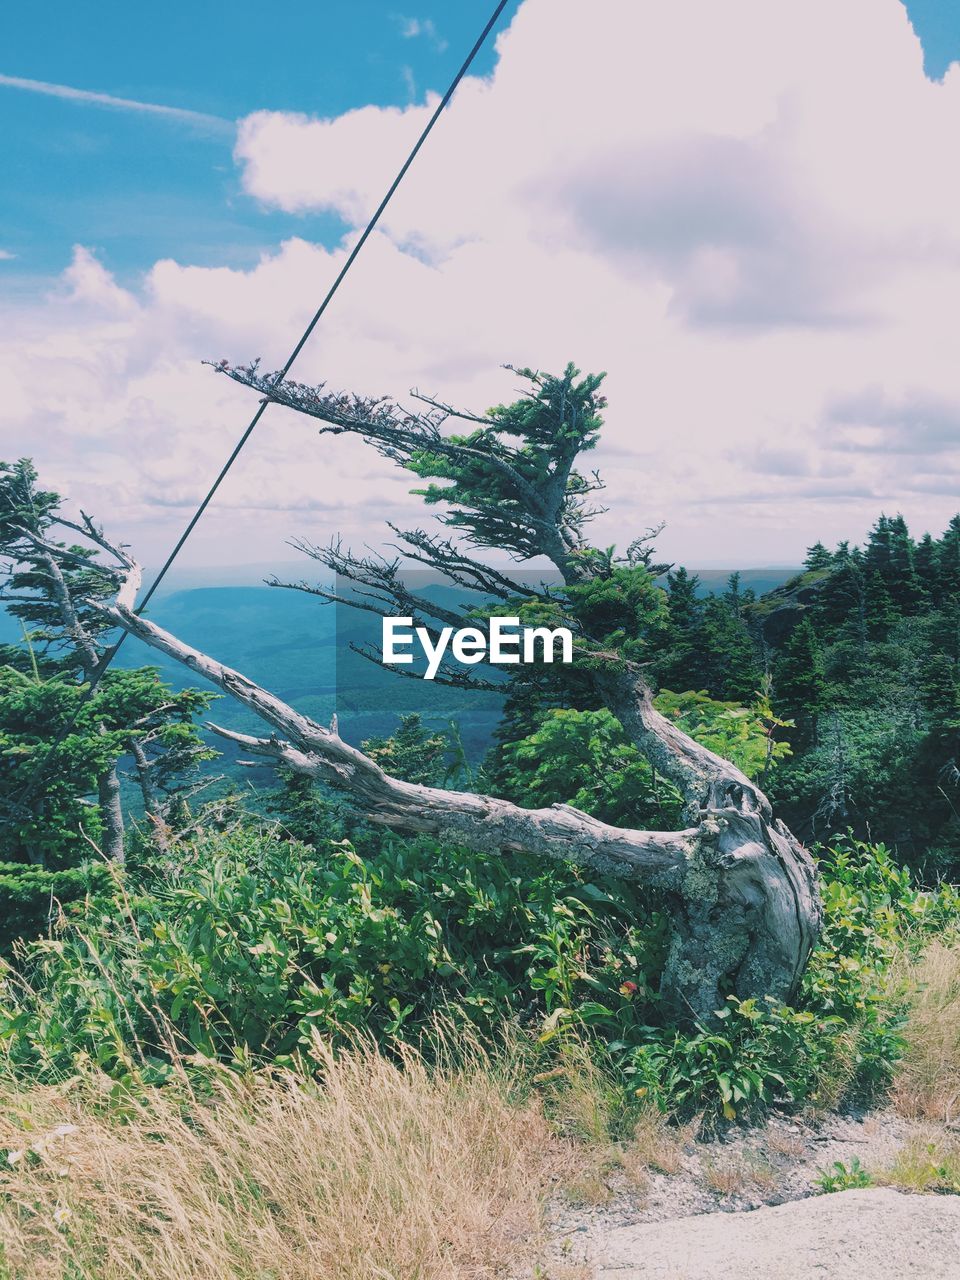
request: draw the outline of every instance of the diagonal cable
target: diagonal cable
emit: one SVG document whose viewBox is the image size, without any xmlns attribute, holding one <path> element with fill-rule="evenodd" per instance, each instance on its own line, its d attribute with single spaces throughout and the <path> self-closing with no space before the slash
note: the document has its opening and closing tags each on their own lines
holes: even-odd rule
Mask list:
<svg viewBox="0 0 960 1280">
<path fill-rule="evenodd" d="M 278 385 L 284 381 L 350 270 L 427 139 L 510 0 L 500 0 L 396 175 L 337 276 L 282 367 L 274 385 Z M 162 582 L 256 428 L 270 401 L 263 400 L 135 610 L 138 615 L 144 610 Z M 130 633 L 123 631 L 117 641 L 104 652 L 81 699 L 54 743 L 47 764 L 54 758 L 56 751 L 74 727 L 81 711 L 94 695 L 104 675 Z M 36 794 L 47 770 L 41 769 L 20 804 Z"/>
</svg>

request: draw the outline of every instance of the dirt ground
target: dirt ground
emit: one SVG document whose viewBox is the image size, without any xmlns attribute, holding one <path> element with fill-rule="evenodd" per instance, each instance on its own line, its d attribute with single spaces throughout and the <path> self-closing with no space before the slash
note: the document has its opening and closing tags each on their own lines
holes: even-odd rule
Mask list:
<svg viewBox="0 0 960 1280">
<path fill-rule="evenodd" d="M 692 1139 L 676 1152 L 670 1172 L 616 1167 L 594 1176 L 579 1192 L 558 1194 L 549 1207 L 546 1242 L 533 1276 L 549 1280 L 804 1280 L 808 1277 L 867 1280 L 901 1280 L 911 1277 L 960 1279 L 960 1196 L 911 1194 L 886 1185 L 822 1195 L 819 1180 L 839 1162 L 848 1170 L 859 1167 L 882 1183 L 902 1150 L 942 1139 L 945 1131 L 884 1112 L 862 1117 L 831 1116 L 815 1124 L 778 1116 L 754 1130 L 732 1130 L 712 1143 Z"/>
</svg>

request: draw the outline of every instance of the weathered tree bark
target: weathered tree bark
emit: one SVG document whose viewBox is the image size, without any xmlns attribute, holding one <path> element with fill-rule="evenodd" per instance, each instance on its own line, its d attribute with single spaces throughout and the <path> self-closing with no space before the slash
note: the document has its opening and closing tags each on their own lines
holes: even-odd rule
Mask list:
<svg viewBox="0 0 960 1280">
<path fill-rule="evenodd" d="M 677 895 L 673 935 L 663 983 L 664 992 L 678 1009 L 709 1010 L 718 1008 L 726 989 L 742 998 L 766 994 L 786 1000 L 794 993 L 820 929 L 822 913 L 815 866 L 810 855 L 782 822 L 774 819 L 768 798 L 736 766 L 692 740 L 655 709 L 650 689 L 637 673 L 629 671 L 595 676 L 596 687 L 606 705 L 654 767 L 677 784 L 686 798 L 686 820 L 697 824 L 699 838 Z"/>
<path fill-rule="evenodd" d="M 102 829 L 102 851 L 109 860 L 119 864 L 124 862 L 124 828 L 119 781 L 115 764 L 101 774 L 98 780 L 98 798 Z"/>
<path fill-rule="evenodd" d="M 690 739 L 654 709 L 649 691 L 636 670 L 596 679 L 605 702 L 658 769 L 680 785 L 687 797 L 690 826 L 681 832 L 647 832 L 614 827 L 563 804 L 532 811 L 498 798 L 414 785 L 389 776 L 367 756 L 242 675 L 189 646 L 121 603 L 103 608 L 108 618 L 248 705 L 278 732 L 262 739 L 210 726 L 215 732 L 295 770 L 345 788 L 371 820 L 404 831 L 429 833 L 495 856 L 507 850 L 522 850 L 552 859 L 567 860 L 661 889 L 672 901 L 674 927 L 662 992 L 680 1020 L 709 1020 L 729 990 L 742 997 L 767 995 L 787 1000 L 794 991 L 820 927 L 820 907 L 813 861 L 783 825 L 773 820 L 767 799 L 739 770 Z"/>
<path fill-rule="evenodd" d="M 169 852 L 169 829 L 152 776 L 152 765 L 139 739 L 132 737 L 128 745 L 134 762 L 146 817 L 152 825 L 154 838 L 161 851 L 165 853 Z"/>
</svg>

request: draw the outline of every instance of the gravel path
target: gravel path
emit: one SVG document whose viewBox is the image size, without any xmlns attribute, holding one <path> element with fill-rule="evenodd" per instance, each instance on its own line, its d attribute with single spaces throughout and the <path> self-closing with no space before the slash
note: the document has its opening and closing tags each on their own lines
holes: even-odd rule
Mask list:
<svg viewBox="0 0 960 1280">
<path fill-rule="evenodd" d="M 605 1233 L 599 1253 L 591 1260 L 596 1280 L 847 1280 L 905 1280 L 909 1278 L 960 1280 L 960 1197 L 907 1195 L 889 1188 L 848 1191 L 740 1213 L 712 1213 L 666 1221 L 624 1226 Z"/>
</svg>

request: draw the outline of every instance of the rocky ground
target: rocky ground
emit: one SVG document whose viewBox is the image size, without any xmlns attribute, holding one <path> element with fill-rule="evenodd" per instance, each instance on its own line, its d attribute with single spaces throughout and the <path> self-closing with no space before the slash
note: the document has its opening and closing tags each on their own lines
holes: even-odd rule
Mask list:
<svg viewBox="0 0 960 1280">
<path fill-rule="evenodd" d="M 629 1159 L 586 1171 L 582 1180 L 555 1197 L 548 1213 L 547 1241 L 533 1275 L 548 1280 L 789 1280 L 854 1276 L 859 1280 L 900 1280 L 904 1277 L 960 1277 L 960 1196 L 908 1194 L 907 1190 L 878 1185 L 823 1194 L 823 1175 L 839 1175 L 844 1186 L 858 1180 L 910 1186 L 911 1179 L 896 1175 L 906 1153 L 921 1154 L 957 1136 L 888 1112 L 861 1117 L 831 1116 L 817 1123 L 779 1117 L 754 1130 L 732 1130 L 713 1142 L 687 1140 L 645 1150 L 639 1143 L 633 1168 Z M 646 1164 L 652 1154 L 658 1169 Z"/>
</svg>

